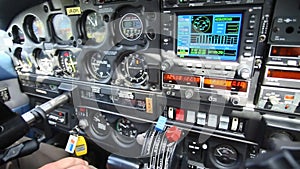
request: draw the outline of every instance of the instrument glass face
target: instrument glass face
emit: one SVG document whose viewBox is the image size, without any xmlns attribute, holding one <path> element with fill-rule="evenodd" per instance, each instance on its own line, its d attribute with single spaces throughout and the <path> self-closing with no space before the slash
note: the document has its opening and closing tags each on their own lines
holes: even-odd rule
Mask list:
<svg viewBox="0 0 300 169">
<path fill-rule="evenodd" d="M 85 30 L 86 37 L 90 40 L 92 40 L 96 42 L 96 43 L 100 43 L 104 41 L 106 36 L 106 30 L 105 23 L 102 16 L 96 12 L 90 12 L 90 13 L 86 15 L 85 22 L 84 26 Z"/>
<path fill-rule="evenodd" d="M 53 19 L 53 27 L 56 35 L 60 40 L 65 41 L 66 41 L 70 40 L 73 36 L 72 28 L 72 24 L 70 18 L 67 16 L 63 14 L 57 14 L 59 15 L 55 15 Z"/>
</svg>

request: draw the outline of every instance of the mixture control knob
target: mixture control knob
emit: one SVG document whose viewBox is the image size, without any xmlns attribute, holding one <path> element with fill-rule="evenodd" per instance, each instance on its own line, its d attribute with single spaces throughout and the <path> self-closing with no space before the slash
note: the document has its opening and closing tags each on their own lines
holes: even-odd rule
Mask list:
<svg viewBox="0 0 300 169">
<path fill-rule="evenodd" d="M 174 62 L 172 60 L 168 59 L 164 61 L 163 61 L 161 66 L 161 70 L 163 71 L 167 71 L 171 69 L 171 68 L 174 64 Z"/>
<path fill-rule="evenodd" d="M 249 79 L 251 75 L 251 69 L 246 65 L 241 65 L 238 69 L 238 75 L 244 79 Z"/>
<path fill-rule="evenodd" d="M 174 142 L 178 141 L 181 137 L 182 131 L 175 126 L 171 126 L 173 127 L 168 128 L 166 132 L 166 137 L 169 142 Z"/>
<path fill-rule="evenodd" d="M 185 92 L 185 98 L 188 99 L 192 98 L 194 94 L 194 91 L 191 89 L 187 89 Z"/>
</svg>

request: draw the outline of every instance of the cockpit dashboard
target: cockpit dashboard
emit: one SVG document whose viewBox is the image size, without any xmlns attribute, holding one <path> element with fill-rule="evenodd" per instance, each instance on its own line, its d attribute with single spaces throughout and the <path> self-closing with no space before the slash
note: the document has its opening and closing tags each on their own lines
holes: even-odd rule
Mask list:
<svg viewBox="0 0 300 169">
<path fill-rule="evenodd" d="M 8 46 L 5 52 L 12 58 L 22 91 L 30 98 L 30 106 L 33 107 L 59 95 L 65 91 L 71 91 L 72 100 L 47 115 L 48 123 L 57 131 L 67 133 L 75 127 L 79 127 L 83 135 L 94 144 L 113 154 L 129 158 L 144 159 L 144 168 L 187 168 L 191 169 L 206 168 L 242 168 L 246 160 L 254 158 L 269 149 L 268 140 L 278 133 L 283 133 L 294 142 L 300 141 L 300 103 L 299 72 L 300 58 L 300 22 L 299 1 L 284 0 L 54 0 L 40 2 L 19 12 L 6 26 L 7 38 L 12 41 L 12 45 Z"/>
</svg>

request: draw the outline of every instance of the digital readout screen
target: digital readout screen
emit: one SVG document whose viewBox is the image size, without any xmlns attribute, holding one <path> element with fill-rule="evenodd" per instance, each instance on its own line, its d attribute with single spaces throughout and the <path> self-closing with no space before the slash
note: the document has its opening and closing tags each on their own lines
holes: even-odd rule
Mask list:
<svg viewBox="0 0 300 169">
<path fill-rule="evenodd" d="M 289 56 L 296 57 L 300 56 L 300 47 L 288 47 L 276 46 L 272 46 L 271 51 L 271 56 Z"/>
<path fill-rule="evenodd" d="M 300 80 L 300 72 L 298 71 L 282 70 L 273 69 L 269 69 L 268 72 L 267 77 L 278 78 L 291 79 L 295 79 Z"/>
<path fill-rule="evenodd" d="M 210 78 L 205 78 L 204 81 L 204 88 L 216 89 L 220 89 L 232 91 L 239 92 L 247 92 L 248 84 L 249 83 L 245 81 L 231 80 L 222 79 Z"/>
<path fill-rule="evenodd" d="M 236 61 L 238 56 L 242 21 L 242 16 L 241 12 L 236 14 L 210 14 L 188 15 L 177 15 L 177 46 L 176 50 L 177 56 L 182 58 L 187 57 L 193 57 L 205 59 L 227 61 Z"/>
<path fill-rule="evenodd" d="M 194 76 L 183 75 L 171 74 L 164 74 L 163 77 L 163 82 L 166 83 L 173 84 L 186 85 L 191 86 L 200 87 L 200 77 Z"/>
</svg>

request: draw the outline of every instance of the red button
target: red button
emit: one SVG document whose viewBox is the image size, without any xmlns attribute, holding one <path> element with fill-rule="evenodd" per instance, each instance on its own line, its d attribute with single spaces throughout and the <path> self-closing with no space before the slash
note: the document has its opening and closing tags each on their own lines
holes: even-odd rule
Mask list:
<svg viewBox="0 0 300 169">
<path fill-rule="evenodd" d="M 175 142 L 179 140 L 181 136 L 182 131 L 177 128 L 176 126 L 171 126 L 173 127 L 168 128 L 166 132 L 166 138 L 167 138 L 169 142 Z"/>
<path fill-rule="evenodd" d="M 184 118 L 185 114 L 183 109 L 176 109 L 176 118 L 174 118 L 178 121 L 184 121 Z"/>
</svg>

